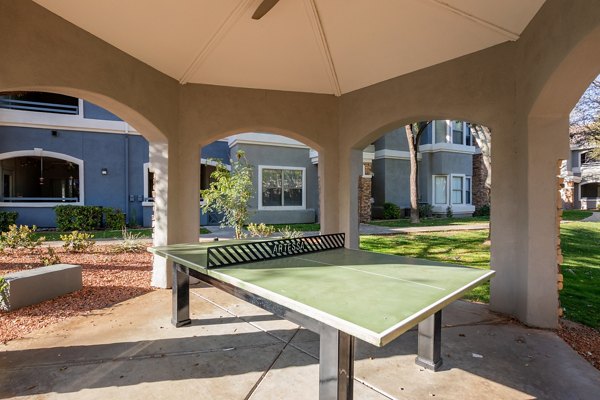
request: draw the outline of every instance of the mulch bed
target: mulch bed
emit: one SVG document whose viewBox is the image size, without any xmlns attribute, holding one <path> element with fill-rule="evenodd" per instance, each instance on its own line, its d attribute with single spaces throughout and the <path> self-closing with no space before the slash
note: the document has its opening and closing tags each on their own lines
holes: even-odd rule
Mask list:
<svg viewBox="0 0 600 400">
<path fill-rule="evenodd" d="M 87 314 L 93 311 L 107 307 L 153 290 L 150 285 L 152 264 L 150 253 L 144 251 L 136 253 L 114 253 L 114 246 L 96 245 L 92 250 L 84 253 L 69 253 L 61 248 L 54 249 L 62 263 L 82 265 L 83 287 L 80 291 L 11 312 L 0 312 L 0 343 L 23 337 L 36 330 L 73 316 Z M 595 367 L 600 370 L 600 331 L 586 326 L 563 320 L 557 334 L 575 350 Z M 41 266 L 40 254 L 24 251 L 0 253 L 0 276 L 17 271 Z"/>
<path fill-rule="evenodd" d="M 114 246 L 98 245 L 83 253 L 70 253 L 61 248 L 54 248 L 61 263 L 82 265 L 83 289 L 79 291 L 10 312 L 0 311 L 0 343 L 23 337 L 36 330 L 73 316 L 86 314 L 115 304 L 151 291 L 150 283 L 151 279 L 152 261 L 151 254 L 145 251 L 133 253 L 115 253 Z M 0 276 L 13 272 L 42 266 L 39 251 L 32 252 L 23 250 L 13 251 L 8 250 L 0 256 Z"/>
<path fill-rule="evenodd" d="M 566 320 L 561 320 L 561 326 L 557 331 L 558 336 L 562 338 L 566 342 L 576 351 L 596 368 L 600 370 L 600 331 L 596 329 L 583 325 Z"/>
</svg>

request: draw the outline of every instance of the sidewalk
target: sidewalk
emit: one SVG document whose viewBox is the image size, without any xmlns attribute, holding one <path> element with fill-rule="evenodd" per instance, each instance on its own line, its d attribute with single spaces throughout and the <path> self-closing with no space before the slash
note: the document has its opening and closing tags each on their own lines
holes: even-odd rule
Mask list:
<svg viewBox="0 0 600 400">
<path fill-rule="evenodd" d="M 361 223 L 359 229 L 360 235 L 386 235 L 431 232 L 453 231 L 476 230 L 489 229 L 489 223 L 485 222 L 476 224 L 460 225 L 431 226 L 409 227 L 385 227 Z M 222 228 L 218 226 L 206 226 L 204 227 L 212 232 L 209 234 L 200 234 L 200 241 L 207 241 L 217 239 L 229 239 L 234 238 L 234 232 L 233 228 L 226 227 Z M 318 235 L 319 231 L 308 231 L 303 232 L 304 236 Z"/>
<path fill-rule="evenodd" d="M 171 326 L 171 291 L 157 290 L 85 316 L 74 317 L 40 330 L 26 337 L 0 346 L 0 398 L 80 400 L 97 399 L 151 399 L 184 398 L 243 400 L 314 399 L 318 397 L 318 368 L 319 336 L 212 287 L 198 285 L 191 290 L 190 299 L 192 326 L 178 328 Z M 416 366 L 417 332 L 413 329 L 382 349 L 357 340 L 354 391 L 355 398 L 372 400 L 409 399 L 593 399 L 600 393 L 600 373 L 551 331 L 528 328 L 491 312 L 486 305 L 457 301 L 445 310 L 443 316 L 442 369 L 435 373 Z"/>
</svg>

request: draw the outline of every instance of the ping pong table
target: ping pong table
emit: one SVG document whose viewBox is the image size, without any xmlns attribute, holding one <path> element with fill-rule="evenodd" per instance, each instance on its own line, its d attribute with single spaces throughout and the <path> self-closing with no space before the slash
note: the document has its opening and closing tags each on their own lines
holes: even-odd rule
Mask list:
<svg viewBox="0 0 600 400">
<path fill-rule="evenodd" d="M 418 324 L 418 347 L 416 363 L 434 371 L 441 365 L 441 315 L 442 309 L 474 287 L 490 279 L 495 272 L 430 261 L 344 248 L 344 233 L 291 239 L 214 242 L 153 247 L 150 251 L 173 262 L 172 308 L 172 323 L 177 327 L 190 324 L 189 295 L 189 277 L 191 276 L 319 334 L 320 338 L 319 399 L 353 399 L 354 337 L 377 346 L 384 346 Z"/>
</svg>

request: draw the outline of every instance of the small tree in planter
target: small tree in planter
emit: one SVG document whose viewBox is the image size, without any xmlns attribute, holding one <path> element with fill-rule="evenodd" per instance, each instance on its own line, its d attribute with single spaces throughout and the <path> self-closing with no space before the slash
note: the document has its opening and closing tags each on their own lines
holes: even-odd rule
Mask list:
<svg viewBox="0 0 600 400">
<path fill-rule="evenodd" d="M 218 212 L 223 214 L 223 218 L 221 226 L 232 226 L 235 230 L 235 236 L 237 240 L 244 236 L 242 229 L 249 219 L 248 201 L 253 197 L 252 175 L 253 167 L 248 164 L 243 151 L 238 151 L 236 155 L 236 160 L 232 160 L 231 167 L 229 171 L 224 164 L 219 160 L 216 166 L 216 170 L 211 174 L 212 181 L 209 188 L 201 191 L 201 196 L 205 202 L 202 208 L 202 212 Z"/>
</svg>

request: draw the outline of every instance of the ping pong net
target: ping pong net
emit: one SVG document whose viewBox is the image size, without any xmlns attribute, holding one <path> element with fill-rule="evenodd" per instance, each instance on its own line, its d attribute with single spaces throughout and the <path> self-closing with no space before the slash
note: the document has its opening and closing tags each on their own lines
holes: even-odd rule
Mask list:
<svg viewBox="0 0 600 400">
<path fill-rule="evenodd" d="M 228 245 L 213 246 L 207 249 L 207 268 L 215 268 L 228 266 L 245 263 L 249 263 L 278 258 L 288 257 L 334 249 L 339 248 L 343 248 L 345 243 L 345 233 L 336 233 L 323 235 L 284 239 L 278 239 L 263 241 L 253 241 Z"/>
</svg>

